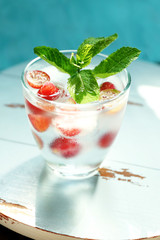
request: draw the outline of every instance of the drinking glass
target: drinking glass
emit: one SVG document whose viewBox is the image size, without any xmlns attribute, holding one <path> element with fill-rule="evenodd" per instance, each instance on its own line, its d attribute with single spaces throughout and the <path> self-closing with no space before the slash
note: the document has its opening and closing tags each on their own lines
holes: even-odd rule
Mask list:
<svg viewBox="0 0 160 240">
<path fill-rule="evenodd" d="M 26 112 L 33 136 L 47 165 L 53 170 L 53 174 L 57 174 L 65 178 L 77 179 L 86 178 L 96 174 L 102 162 L 103 162 L 117 135 L 121 125 L 125 111 L 131 82 L 131 78 L 126 69 L 115 75 L 105 79 L 99 79 L 97 80 L 99 84 L 105 81 L 110 81 L 115 84 L 117 89 L 121 89 L 119 94 L 110 99 L 111 98 L 84 104 L 74 104 L 73 100 L 69 97 L 67 101 L 50 101 L 39 96 L 31 89 L 26 80 L 26 74 L 28 71 L 37 70 L 47 71 L 52 74 L 55 81 L 64 91 L 67 91 L 67 82 L 68 74 L 59 72 L 52 66 L 40 58 L 38 57 L 33 60 L 27 65 L 22 74 L 22 79 L 21 79 L 25 101 Z M 108 56 L 101 54 L 99 54 L 92 59 L 91 64 L 86 68 L 92 69 Z M 66 50 L 68 51 L 62 51 L 69 59 L 72 52 L 77 53 L 74 51 Z"/>
</svg>

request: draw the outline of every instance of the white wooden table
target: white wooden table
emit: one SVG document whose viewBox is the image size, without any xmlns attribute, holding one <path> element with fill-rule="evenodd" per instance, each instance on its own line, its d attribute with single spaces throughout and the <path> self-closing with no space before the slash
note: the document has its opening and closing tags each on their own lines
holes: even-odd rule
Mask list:
<svg viewBox="0 0 160 240">
<path fill-rule="evenodd" d="M 60 180 L 45 168 L 44 162 L 40 155 L 30 131 L 25 112 L 20 77 L 22 70 L 27 63 L 24 63 L 4 71 L 0 73 L 0 185 L 0 224 L 21 234 L 34 239 L 52 239 L 61 240 L 66 239 L 111 240 L 144 239 L 160 239 L 160 66 L 145 62 L 135 61 L 129 68 L 132 78 L 132 83 L 129 100 L 124 120 L 119 134 L 98 175 L 86 180 L 80 181 L 68 181 Z"/>
</svg>

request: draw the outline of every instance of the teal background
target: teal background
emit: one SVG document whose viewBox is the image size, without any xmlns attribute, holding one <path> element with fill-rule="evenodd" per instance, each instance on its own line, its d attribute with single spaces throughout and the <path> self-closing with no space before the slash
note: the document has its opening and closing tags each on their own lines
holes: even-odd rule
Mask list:
<svg viewBox="0 0 160 240">
<path fill-rule="evenodd" d="M 23 61 L 28 61 L 36 56 L 33 53 L 33 48 L 36 46 L 44 45 L 61 49 L 76 49 L 85 38 L 92 36 L 97 37 L 110 35 L 116 32 L 119 34 L 119 38 L 108 48 L 103 51 L 106 55 L 123 46 L 130 46 L 139 48 L 142 52 L 140 58 L 147 61 L 156 62 L 160 62 L 160 0 L 81 0 L 29 0 L 25 1 L 21 0 L 0 0 L 0 70 L 19 63 Z"/>
</svg>

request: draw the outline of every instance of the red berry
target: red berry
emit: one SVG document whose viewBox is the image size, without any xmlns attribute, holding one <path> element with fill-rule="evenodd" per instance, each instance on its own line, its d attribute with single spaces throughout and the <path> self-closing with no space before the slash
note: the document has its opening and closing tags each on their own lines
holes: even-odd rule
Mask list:
<svg viewBox="0 0 160 240">
<path fill-rule="evenodd" d="M 51 120 L 49 117 L 35 114 L 28 114 L 28 116 L 33 127 L 39 132 L 43 132 L 47 130 L 50 124 Z"/>
<path fill-rule="evenodd" d="M 80 129 L 76 128 L 67 128 L 69 129 L 65 128 L 59 127 L 58 128 L 61 132 L 62 134 L 68 137 L 72 137 L 77 135 L 81 132 Z"/>
<path fill-rule="evenodd" d="M 29 85 L 33 88 L 39 89 L 46 81 L 50 81 L 50 76 L 46 73 L 42 71 L 36 70 L 32 70 L 34 71 L 28 71 L 26 74 L 26 79 Z"/>
<path fill-rule="evenodd" d="M 52 151 L 54 154 L 58 154 L 66 158 L 70 158 L 75 156 L 79 153 L 80 149 L 80 145 L 74 140 L 73 139 L 69 139 L 61 137 L 56 139 L 51 143 L 51 145 L 50 146 Z"/>
<path fill-rule="evenodd" d="M 32 104 L 26 99 L 25 98 L 26 105 L 28 109 L 31 113 L 38 114 L 42 114 L 45 112 L 43 110 L 37 107 Z"/>
<path fill-rule="evenodd" d="M 98 144 L 101 148 L 106 148 L 110 146 L 113 142 L 117 134 L 116 132 L 110 132 L 106 133 L 99 139 Z"/>
<path fill-rule="evenodd" d="M 102 85 L 100 87 L 100 91 L 102 91 L 108 89 L 115 89 L 114 83 L 113 85 L 111 82 L 106 82 L 102 83 Z"/>
<path fill-rule="evenodd" d="M 55 100 L 59 97 L 60 93 L 59 87 L 58 89 L 52 82 L 47 82 L 45 83 L 44 83 L 42 87 L 39 89 L 37 93 L 38 95 L 39 96 L 48 100 Z"/>
</svg>

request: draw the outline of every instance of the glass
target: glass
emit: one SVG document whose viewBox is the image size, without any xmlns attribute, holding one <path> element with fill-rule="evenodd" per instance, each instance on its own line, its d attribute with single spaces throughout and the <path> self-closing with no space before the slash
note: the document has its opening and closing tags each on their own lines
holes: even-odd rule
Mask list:
<svg viewBox="0 0 160 240">
<path fill-rule="evenodd" d="M 48 166 L 52 169 L 54 173 L 66 178 L 76 179 L 89 177 L 97 173 L 98 168 L 99 168 L 116 137 L 122 122 L 128 98 L 131 81 L 129 73 L 125 70 L 113 76 L 106 79 L 99 79 L 98 82 L 100 84 L 105 81 L 109 80 L 116 85 L 118 89 L 120 88 L 121 92 L 113 98 L 85 104 L 72 104 L 72 101 L 60 102 L 56 100 L 54 101 L 50 101 L 40 97 L 30 88 L 26 81 L 26 72 L 34 70 L 50 71 L 55 70 L 54 75 L 56 83 L 66 90 L 67 86 L 66 81 L 69 76 L 68 74 L 57 72 L 54 67 L 38 57 L 30 62 L 23 71 L 22 76 L 22 83 L 26 109 L 27 114 L 32 132 L 40 151 Z M 107 57 L 103 54 L 99 54 L 93 58 L 91 63 L 87 68 L 93 69 L 92 68 Z M 72 53 L 77 51 L 62 51 L 69 59 Z"/>
</svg>

